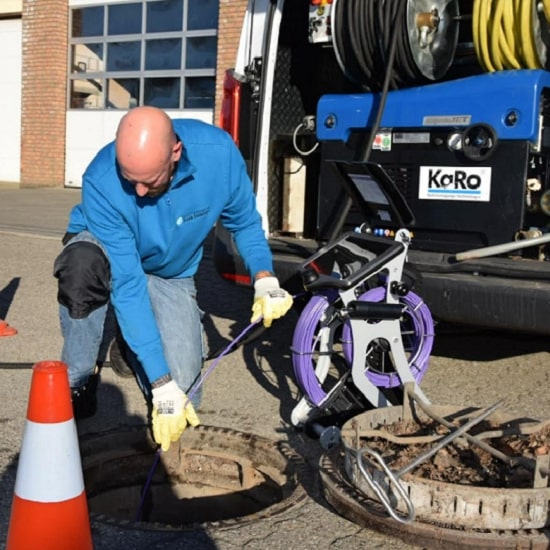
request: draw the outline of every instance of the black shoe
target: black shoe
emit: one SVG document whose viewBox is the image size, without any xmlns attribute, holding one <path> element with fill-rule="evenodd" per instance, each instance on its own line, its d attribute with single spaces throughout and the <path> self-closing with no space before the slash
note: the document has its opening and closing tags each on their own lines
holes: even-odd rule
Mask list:
<svg viewBox="0 0 550 550">
<path fill-rule="evenodd" d="M 90 376 L 86 384 L 75 388 L 71 388 L 71 393 L 74 418 L 78 420 L 91 417 L 97 412 L 97 388 L 99 380 L 99 372 Z"/>
<path fill-rule="evenodd" d="M 130 365 L 129 356 L 131 352 L 128 346 L 120 334 L 118 334 L 111 344 L 109 351 L 110 365 L 114 373 L 123 378 L 129 378 L 134 376 L 134 372 Z"/>
</svg>

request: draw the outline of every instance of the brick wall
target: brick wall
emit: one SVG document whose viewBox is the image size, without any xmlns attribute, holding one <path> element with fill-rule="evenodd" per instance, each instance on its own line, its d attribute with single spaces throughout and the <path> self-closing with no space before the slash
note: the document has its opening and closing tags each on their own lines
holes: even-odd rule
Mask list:
<svg viewBox="0 0 550 550">
<path fill-rule="evenodd" d="M 22 115 L 21 142 L 21 187 L 64 187 L 65 158 L 66 95 L 68 42 L 68 0 L 23 0 L 22 11 Z M 234 65 L 247 0 L 220 0 L 217 70 L 214 122 L 218 121 L 222 97 L 224 71 Z"/>
<path fill-rule="evenodd" d="M 247 0 L 220 0 L 218 35 L 218 46 L 216 76 L 216 101 L 214 115 L 214 122 L 217 124 L 219 118 L 222 96 L 224 74 L 226 69 L 234 67 L 244 15 L 246 10 Z"/>
<path fill-rule="evenodd" d="M 22 117 L 21 140 L 21 187 L 63 187 L 64 180 L 66 92 L 68 40 L 68 0 L 23 0 L 22 25 Z"/>
</svg>

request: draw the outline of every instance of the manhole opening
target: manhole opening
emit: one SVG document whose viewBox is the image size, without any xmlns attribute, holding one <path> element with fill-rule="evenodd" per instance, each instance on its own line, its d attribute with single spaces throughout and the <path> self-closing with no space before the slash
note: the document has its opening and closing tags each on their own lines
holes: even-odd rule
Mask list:
<svg viewBox="0 0 550 550">
<path fill-rule="evenodd" d="M 125 526 L 152 529 L 187 529 L 196 525 L 213 524 L 220 526 L 251 521 L 273 516 L 301 503 L 307 497 L 299 478 L 305 473 L 305 461 L 284 443 L 228 429 L 200 426 L 186 431 L 179 444 L 173 444 L 169 451 L 159 456 L 146 428 L 131 429 L 83 437 L 80 442 L 84 477 L 90 512 L 93 518 Z"/>
</svg>

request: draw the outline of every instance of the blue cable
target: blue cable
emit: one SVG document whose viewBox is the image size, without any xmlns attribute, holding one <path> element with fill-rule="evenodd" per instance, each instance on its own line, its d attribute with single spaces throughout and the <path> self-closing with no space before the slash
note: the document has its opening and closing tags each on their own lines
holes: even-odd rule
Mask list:
<svg viewBox="0 0 550 550">
<path fill-rule="evenodd" d="M 217 366 L 220 360 L 249 332 L 251 328 L 258 324 L 261 320 L 261 318 L 250 324 L 233 340 L 229 344 L 222 352 L 193 386 L 188 393 L 188 398 L 185 403 L 184 408 L 188 405 L 193 396 Z M 162 450 L 159 447 L 155 454 L 154 462 L 151 468 L 142 492 L 138 509 L 135 521 L 140 521 L 142 515 L 145 498 L 148 493 L 154 473 L 158 464 Z"/>
</svg>

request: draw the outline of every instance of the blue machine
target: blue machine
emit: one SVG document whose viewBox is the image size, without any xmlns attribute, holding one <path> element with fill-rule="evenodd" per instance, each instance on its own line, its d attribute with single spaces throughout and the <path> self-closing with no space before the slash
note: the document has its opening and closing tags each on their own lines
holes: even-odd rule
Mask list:
<svg viewBox="0 0 550 550">
<path fill-rule="evenodd" d="M 539 70 L 519 70 L 486 73 L 457 80 L 389 92 L 381 122 L 381 128 L 432 128 L 439 126 L 465 127 L 483 123 L 491 126 L 499 139 L 527 140 L 536 145 L 540 135 L 541 127 L 539 117 L 544 88 L 550 88 L 550 72 Z M 347 141 L 353 129 L 370 128 L 380 100 L 380 94 L 340 94 L 323 96 L 318 103 L 317 114 L 317 136 L 319 140 L 336 140 Z"/>
<path fill-rule="evenodd" d="M 366 159 L 381 166 L 395 183 L 412 212 L 414 220 L 408 228 L 414 233 L 413 248 L 449 253 L 467 249 L 509 242 L 521 237 L 522 232 L 534 230 L 545 232 L 550 221 L 550 186 L 548 164 L 550 157 L 550 73 L 542 70 L 517 70 L 486 74 L 388 93 L 371 151 L 363 151 L 378 111 L 381 99 L 379 94 L 327 95 L 319 99 L 317 113 L 317 135 L 323 147 L 319 200 L 320 237 L 329 236 L 330 227 L 322 225 L 322 220 L 330 220 L 341 188 L 336 181 L 339 171 L 334 169 L 334 163 L 349 162 L 347 173 L 353 178 L 354 165 L 358 172 L 355 183 L 363 184 L 362 198 L 367 207 L 358 206 L 358 223 L 363 216 L 373 229 L 391 231 L 399 228 L 369 194 L 373 186 L 359 175 L 359 165 Z"/>
</svg>

